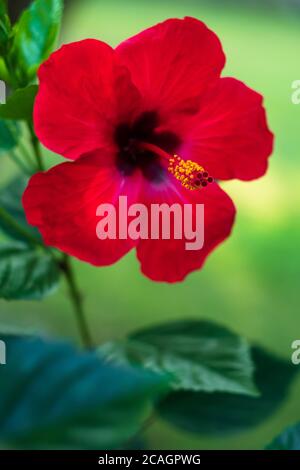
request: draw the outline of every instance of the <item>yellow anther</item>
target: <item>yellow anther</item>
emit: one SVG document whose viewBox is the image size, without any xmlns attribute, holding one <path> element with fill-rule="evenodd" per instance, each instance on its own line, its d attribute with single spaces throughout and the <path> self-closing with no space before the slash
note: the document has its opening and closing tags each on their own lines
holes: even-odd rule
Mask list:
<svg viewBox="0 0 300 470">
<path fill-rule="evenodd" d="M 169 159 L 169 163 L 168 170 L 175 178 L 181 182 L 182 186 L 190 190 L 194 190 L 199 189 L 206 186 L 213 181 L 213 178 L 209 176 L 209 175 L 202 166 L 190 160 L 185 160 L 176 155 Z"/>
</svg>

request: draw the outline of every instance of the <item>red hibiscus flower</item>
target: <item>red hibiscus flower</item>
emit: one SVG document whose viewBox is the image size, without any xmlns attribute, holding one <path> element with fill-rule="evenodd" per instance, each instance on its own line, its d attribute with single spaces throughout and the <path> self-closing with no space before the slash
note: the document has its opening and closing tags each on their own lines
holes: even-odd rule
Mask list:
<svg viewBox="0 0 300 470">
<path fill-rule="evenodd" d="M 272 135 L 268 129 L 261 96 L 234 78 L 219 78 L 226 60 L 219 40 L 202 22 L 192 18 L 180 19 L 171 19 L 148 29 L 122 43 L 115 49 L 100 41 L 89 39 L 64 46 L 50 57 L 39 69 L 40 85 L 34 111 L 35 130 L 42 143 L 51 150 L 73 161 L 60 164 L 46 172 L 34 175 L 28 185 L 23 200 L 28 222 L 39 229 L 47 245 L 54 246 L 69 254 L 98 266 L 111 265 L 135 247 L 144 274 L 153 280 L 171 282 L 181 281 L 189 272 L 200 268 L 209 253 L 230 235 L 236 211 L 231 200 L 215 181 L 233 179 L 250 180 L 262 176 L 267 168 L 267 159 L 272 150 Z M 121 194 L 128 197 L 128 204 L 138 202 L 149 206 L 153 203 L 205 204 L 205 246 L 199 251 L 186 251 L 184 239 L 133 240 L 129 239 L 99 240 L 96 236 L 96 208 L 103 203 L 115 204 Z"/>
</svg>

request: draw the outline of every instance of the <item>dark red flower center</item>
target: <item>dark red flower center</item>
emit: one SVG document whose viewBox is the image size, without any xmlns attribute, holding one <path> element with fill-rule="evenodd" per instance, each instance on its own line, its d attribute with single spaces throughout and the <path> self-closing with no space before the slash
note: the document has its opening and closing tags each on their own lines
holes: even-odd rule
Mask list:
<svg viewBox="0 0 300 470">
<path fill-rule="evenodd" d="M 166 131 L 159 131 L 159 127 L 160 123 L 158 114 L 154 111 L 149 111 L 141 114 L 133 124 L 122 123 L 117 126 L 115 133 L 115 140 L 119 150 L 117 156 L 117 165 L 121 172 L 126 175 L 132 174 L 136 169 L 140 169 L 146 179 L 156 182 L 162 181 L 166 173 L 165 167 L 162 165 L 160 157 L 153 151 L 143 147 L 143 143 L 153 144 L 154 145 L 171 155 L 175 154 L 180 144 L 180 139 L 174 133 Z"/>
<path fill-rule="evenodd" d="M 174 133 L 166 131 L 159 131 L 159 118 L 157 112 L 152 111 L 145 112 L 131 125 L 124 123 L 118 125 L 115 132 L 115 141 L 118 147 L 117 158 L 117 165 L 122 174 L 126 175 L 130 175 L 137 169 L 141 170 L 146 179 L 156 182 L 162 182 L 166 174 L 166 170 L 174 176 L 186 189 L 193 190 L 202 188 L 213 182 L 213 178 L 205 170 L 202 166 L 197 163 L 190 160 L 184 160 L 176 154 L 176 150 L 180 145 L 180 140 Z"/>
</svg>

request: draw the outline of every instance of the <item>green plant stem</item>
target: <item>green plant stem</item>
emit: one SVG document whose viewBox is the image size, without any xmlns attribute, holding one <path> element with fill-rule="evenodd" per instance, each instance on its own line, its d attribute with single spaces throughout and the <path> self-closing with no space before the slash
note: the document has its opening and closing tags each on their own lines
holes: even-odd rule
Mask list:
<svg viewBox="0 0 300 470">
<path fill-rule="evenodd" d="M 31 122 L 28 122 L 28 129 L 30 134 L 31 142 L 34 152 L 38 169 L 39 171 L 43 171 L 45 170 L 43 162 L 42 157 L 39 140 L 38 139 L 35 133 Z"/>
<path fill-rule="evenodd" d="M 144 434 L 152 425 L 156 420 L 157 418 L 156 413 L 153 411 L 150 415 L 145 421 L 142 425 L 140 429 L 138 430 L 136 434 L 135 434 L 124 444 L 124 448 L 126 449 L 132 445 L 134 445 L 136 440 Z"/>
<path fill-rule="evenodd" d="M 72 269 L 70 257 L 68 255 L 64 255 L 64 257 L 61 263 L 61 268 L 65 275 L 66 280 L 68 285 L 70 295 L 74 308 L 76 315 L 78 325 L 81 336 L 82 342 L 85 347 L 89 349 L 93 349 L 93 342 L 91 334 L 87 323 L 86 318 L 83 307 L 83 303 L 81 294 L 77 285 L 73 269 Z"/>
<path fill-rule="evenodd" d="M 22 236 L 27 242 L 33 245 L 36 245 L 41 246 L 45 248 L 42 242 L 36 238 L 29 232 L 16 222 L 14 218 L 2 207 L 0 207 L 0 217 L 4 222 L 7 225 Z"/>
</svg>

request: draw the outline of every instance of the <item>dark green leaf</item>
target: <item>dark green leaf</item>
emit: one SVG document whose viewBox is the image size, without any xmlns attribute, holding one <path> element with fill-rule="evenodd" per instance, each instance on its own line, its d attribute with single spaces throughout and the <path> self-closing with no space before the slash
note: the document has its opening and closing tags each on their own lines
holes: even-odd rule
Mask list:
<svg viewBox="0 0 300 470">
<path fill-rule="evenodd" d="M 34 449 L 57 448 L 109 449 L 129 445 L 127 440 L 136 435 L 143 421 L 148 417 L 153 403 L 165 389 L 164 380 L 149 372 L 133 368 L 109 365 L 93 353 L 80 352 L 68 344 L 46 341 L 29 337 L 0 336 L 6 342 L 7 354 L 6 366 L 0 366 L 0 388 L 1 392 L 0 409 L 0 439 L 8 448 Z"/>
<path fill-rule="evenodd" d="M 57 264 L 51 255 L 41 248 L 37 249 L 20 243 L 2 243 L 0 246 L 0 298 L 11 299 L 38 300 L 53 292 L 58 285 L 59 277 L 60 273 Z"/>
<path fill-rule="evenodd" d="M 10 59 L 15 71 L 21 70 L 21 75 L 17 77 L 19 82 L 23 83 L 23 86 L 27 85 L 34 77 L 39 66 L 49 55 L 52 51 L 56 41 L 61 21 L 62 13 L 62 0 L 35 0 L 28 9 L 24 11 L 14 29 L 14 37 L 10 53 Z"/>
<path fill-rule="evenodd" d="M 257 390 L 253 382 L 253 367 L 248 346 L 245 340 L 224 328 L 207 321 L 180 321 L 161 325 L 137 332 L 121 343 L 108 343 L 103 349 L 110 360 L 121 361 L 141 365 L 158 373 L 168 373 L 171 378 L 173 388 L 177 390 L 203 391 L 208 392 L 222 391 L 252 395 L 257 395 Z"/>
<path fill-rule="evenodd" d="M 267 446 L 267 450 L 300 450 L 300 423 L 296 424 L 296 425 L 289 427 L 273 440 L 272 443 Z"/>
<path fill-rule="evenodd" d="M 36 238 L 41 240 L 40 235 L 37 229 L 31 226 L 27 223 L 22 204 L 22 196 L 29 180 L 23 176 L 18 176 L 17 178 L 13 179 L 10 183 L 0 190 L 0 207 L 3 207 L 14 220 L 25 230 Z M 8 224 L 0 217 L 0 228 L 9 236 L 19 241 L 26 242 L 26 241 L 20 232 L 12 227 Z"/>
<path fill-rule="evenodd" d="M 256 367 L 255 380 L 261 394 L 259 398 L 250 397 L 225 393 L 214 393 L 210 394 L 198 392 L 179 392 L 171 394 L 162 402 L 159 408 L 162 417 L 174 425 L 190 432 L 208 435 L 219 435 L 240 432 L 256 426 L 272 415 L 276 411 L 286 398 L 289 386 L 296 372 L 294 367 L 289 363 L 273 356 L 259 348 L 253 348 L 253 359 Z"/>
<path fill-rule="evenodd" d="M 17 133 L 18 131 L 16 126 L 15 123 L 7 122 L 3 120 L 0 119 L 0 153 L 5 153 L 13 149 L 17 144 L 18 143 L 17 138 Z"/>
<path fill-rule="evenodd" d="M 25 88 L 19 89 L 17 90 L 10 96 L 5 104 L 0 105 L 0 118 L 18 120 L 31 120 L 32 118 L 34 101 L 38 90 L 38 85 L 32 85 Z"/>
</svg>

